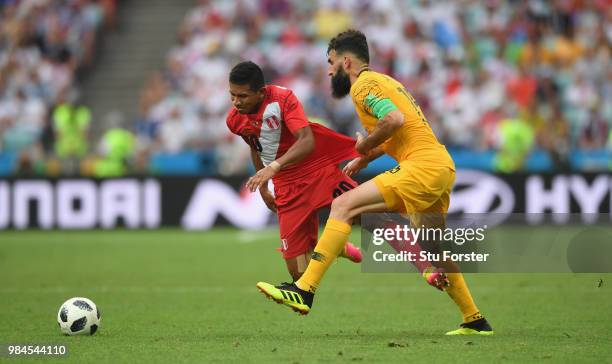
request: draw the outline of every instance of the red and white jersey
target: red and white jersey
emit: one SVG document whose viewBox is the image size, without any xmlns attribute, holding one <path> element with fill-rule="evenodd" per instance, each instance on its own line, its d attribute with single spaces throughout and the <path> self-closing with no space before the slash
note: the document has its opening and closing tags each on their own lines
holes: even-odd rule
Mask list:
<svg viewBox="0 0 612 364">
<path fill-rule="evenodd" d="M 228 113 L 227 124 L 231 132 L 242 137 L 259 155 L 265 166 L 269 164 L 286 153 L 296 140 L 294 134 L 303 127 L 310 126 L 315 138 L 315 149 L 311 154 L 299 163 L 284 168 L 274 178 L 275 185 L 290 183 L 301 178 L 318 169 L 331 164 L 337 165 L 341 162 L 359 156 L 354 148 L 355 140 L 335 132 L 319 124 L 309 122 L 301 104 L 292 91 L 283 87 L 268 84 L 265 88 L 265 97 L 258 111 L 253 114 L 241 114 L 234 108 Z"/>
</svg>

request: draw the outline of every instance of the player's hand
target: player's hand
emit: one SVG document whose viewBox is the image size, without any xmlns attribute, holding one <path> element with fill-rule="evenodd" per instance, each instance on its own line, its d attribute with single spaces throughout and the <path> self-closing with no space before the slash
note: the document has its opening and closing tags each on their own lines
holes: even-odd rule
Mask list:
<svg viewBox="0 0 612 364">
<path fill-rule="evenodd" d="M 275 213 L 277 213 L 277 207 L 275 202 L 275 198 L 269 190 L 265 188 L 260 188 L 260 193 L 263 200 L 266 205 L 269 209 Z"/>
<path fill-rule="evenodd" d="M 366 158 L 364 157 L 357 157 L 349 162 L 343 169 L 342 172 L 348 176 L 352 176 L 353 174 L 357 173 L 362 169 L 367 167 L 368 166 L 368 162 Z"/>
<path fill-rule="evenodd" d="M 268 166 L 261 169 L 253 176 L 248 180 L 246 185 L 248 189 L 252 192 L 254 192 L 258 189 L 265 185 L 267 186 L 267 182 L 277 173 L 272 167 Z"/>
<path fill-rule="evenodd" d="M 365 139 L 366 139 L 364 135 L 359 132 L 356 132 L 356 136 L 357 142 L 356 140 L 355 148 L 359 154 L 366 155 L 368 151 L 369 150 L 365 150 L 365 146 L 364 143 Z"/>
</svg>

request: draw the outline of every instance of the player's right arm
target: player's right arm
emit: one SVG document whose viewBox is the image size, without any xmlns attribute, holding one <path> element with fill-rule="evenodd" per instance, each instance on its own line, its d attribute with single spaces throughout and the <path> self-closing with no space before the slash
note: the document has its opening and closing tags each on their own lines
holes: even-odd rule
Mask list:
<svg viewBox="0 0 612 364">
<path fill-rule="evenodd" d="M 355 148 L 359 153 L 367 156 L 376 148 L 392 136 L 404 123 L 404 115 L 398 110 L 393 110 L 381 118 L 380 118 L 374 130 L 366 137 L 364 137 L 356 142 Z"/>
<path fill-rule="evenodd" d="M 267 183 L 259 188 L 260 194 L 264 202 L 268 208 L 272 211 L 276 213 L 277 209 L 274 197 L 268 188 Z M 257 151 L 250 147 L 251 155 L 251 159 L 256 171 L 257 172 L 265 167 Z"/>
</svg>

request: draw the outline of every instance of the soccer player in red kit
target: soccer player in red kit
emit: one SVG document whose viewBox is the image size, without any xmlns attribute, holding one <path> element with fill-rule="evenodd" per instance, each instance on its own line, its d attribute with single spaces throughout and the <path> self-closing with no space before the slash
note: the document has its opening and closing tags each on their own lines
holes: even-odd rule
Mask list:
<svg viewBox="0 0 612 364">
<path fill-rule="evenodd" d="M 257 173 L 247 181 L 247 187 L 253 192 L 258 189 L 268 208 L 277 213 L 279 219 L 281 250 L 292 278 L 297 281 L 306 268 L 318 239 L 318 209 L 329 206 L 335 197 L 355 187 L 357 183 L 338 169 L 341 162 L 356 157 L 355 140 L 335 132 L 321 125 L 309 122 L 300 102 L 290 89 L 273 85 L 265 85 L 262 69 L 252 61 L 238 63 L 231 71 L 229 77 L 229 89 L 233 106 L 227 117 L 227 125 L 231 132 L 242 137 L 251 149 L 251 156 Z M 361 261 L 361 251 L 348 242 L 341 256 L 357 263 Z M 274 185 L 274 196 L 266 187 L 271 178 Z"/>
</svg>

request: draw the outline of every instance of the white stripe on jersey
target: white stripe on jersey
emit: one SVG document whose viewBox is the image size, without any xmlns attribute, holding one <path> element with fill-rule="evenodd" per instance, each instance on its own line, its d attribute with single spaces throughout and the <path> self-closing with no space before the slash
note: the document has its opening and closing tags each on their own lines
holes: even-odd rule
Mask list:
<svg viewBox="0 0 612 364">
<path fill-rule="evenodd" d="M 262 149 L 260 156 L 264 164 L 267 165 L 274 161 L 276 158 L 280 142 L 282 126 L 281 125 L 281 110 L 278 102 L 273 102 L 267 105 L 263 113 L 261 128 L 259 139 Z M 270 122 L 265 121 L 270 118 Z"/>
</svg>

